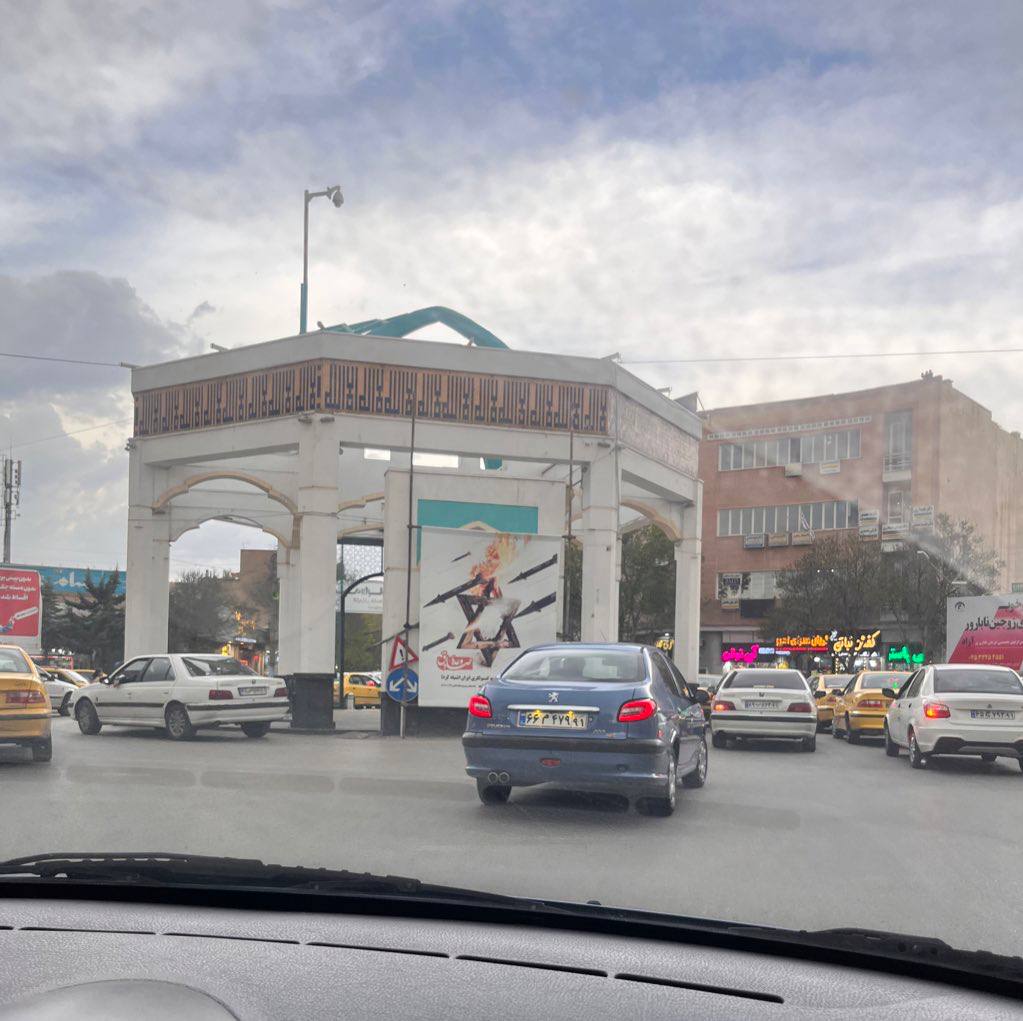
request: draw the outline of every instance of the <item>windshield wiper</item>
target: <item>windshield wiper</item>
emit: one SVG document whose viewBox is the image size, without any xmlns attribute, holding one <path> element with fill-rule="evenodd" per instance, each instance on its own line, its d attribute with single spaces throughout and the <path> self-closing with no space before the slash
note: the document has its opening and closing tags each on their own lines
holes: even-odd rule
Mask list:
<svg viewBox="0 0 1023 1021">
<path fill-rule="evenodd" d="M 519 907 L 543 903 L 533 900 L 423 882 L 415 878 L 300 866 L 269 864 L 253 859 L 161 852 L 126 853 L 54 852 L 0 861 L 0 882 L 13 880 L 81 882 L 120 885 L 150 885 L 214 887 L 228 889 L 251 889 L 427 899 L 459 900 Z"/>
</svg>

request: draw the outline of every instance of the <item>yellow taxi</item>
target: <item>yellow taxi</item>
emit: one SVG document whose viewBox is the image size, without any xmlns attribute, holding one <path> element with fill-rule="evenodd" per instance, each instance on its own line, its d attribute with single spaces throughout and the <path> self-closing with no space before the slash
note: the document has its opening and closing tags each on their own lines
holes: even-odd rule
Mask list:
<svg viewBox="0 0 1023 1021">
<path fill-rule="evenodd" d="M 846 737 L 850 744 L 858 743 L 862 736 L 882 738 L 885 719 L 891 700 L 883 696 L 883 689 L 889 688 L 896 692 L 910 676 L 910 672 L 874 671 L 858 671 L 847 684 L 838 698 L 834 708 L 832 733 L 835 738 Z"/>
<path fill-rule="evenodd" d="M 348 672 L 343 675 L 343 691 L 341 681 L 334 679 L 334 700 L 335 706 L 343 706 L 347 704 L 347 696 L 352 695 L 354 708 L 360 708 L 379 707 L 381 699 L 381 683 L 379 677 L 371 673 Z"/>
<path fill-rule="evenodd" d="M 18 646 L 10 644 L 0 644 L 0 745 L 11 745 L 30 748 L 35 762 L 49 762 L 52 757 L 51 726 L 50 720 L 51 702 L 34 664 L 26 653 Z"/>
<path fill-rule="evenodd" d="M 852 678 L 852 674 L 833 674 L 820 673 L 811 675 L 809 682 L 813 692 L 821 691 L 825 693 L 823 697 L 817 700 L 818 724 L 818 730 L 826 730 L 832 727 L 836 702 L 842 691 Z"/>
</svg>

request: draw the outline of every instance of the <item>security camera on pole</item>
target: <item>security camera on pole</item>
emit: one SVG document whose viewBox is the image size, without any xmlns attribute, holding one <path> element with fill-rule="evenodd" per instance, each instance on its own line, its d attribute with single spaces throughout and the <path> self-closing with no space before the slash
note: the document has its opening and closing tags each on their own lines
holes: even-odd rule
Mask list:
<svg viewBox="0 0 1023 1021">
<path fill-rule="evenodd" d="M 320 191 L 311 192 L 307 190 L 304 193 L 304 229 L 303 252 L 303 279 L 301 287 L 300 306 L 300 334 L 307 333 L 308 266 L 309 207 L 311 200 L 317 197 L 327 197 L 331 200 L 335 207 L 340 208 L 343 203 L 343 198 L 339 184 Z"/>
</svg>

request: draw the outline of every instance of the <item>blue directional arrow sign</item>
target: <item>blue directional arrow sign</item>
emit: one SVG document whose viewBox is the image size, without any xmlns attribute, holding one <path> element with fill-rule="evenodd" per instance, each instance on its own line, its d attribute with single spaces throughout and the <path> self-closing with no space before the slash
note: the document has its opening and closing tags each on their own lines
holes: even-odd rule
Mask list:
<svg viewBox="0 0 1023 1021">
<path fill-rule="evenodd" d="M 405 667 L 397 667 L 389 672 L 386 679 L 385 689 L 389 697 L 398 702 L 410 703 L 417 698 L 419 681 L 417 673 L 412 669 Z"/>
</svg>

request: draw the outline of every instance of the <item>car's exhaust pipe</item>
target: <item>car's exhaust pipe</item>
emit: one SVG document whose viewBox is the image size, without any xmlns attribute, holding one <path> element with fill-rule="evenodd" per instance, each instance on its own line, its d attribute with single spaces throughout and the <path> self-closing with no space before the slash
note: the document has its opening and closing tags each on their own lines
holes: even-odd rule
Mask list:
<svg viewBox="0 0 1023 1021">
<path fill-rule="evenodd" d="M 501 784 L 507 784 L 510 779 L 509 773 L 505 772 L 501 772 L 498 776 L 498 778 Z"/>
<path fill-rule="evenodd" d="M 488 781 L 492 783 L 497 783 L 499 779 L 498 773 L 494 771 L 490 771 L 488 775 Z"/>
</svg>

